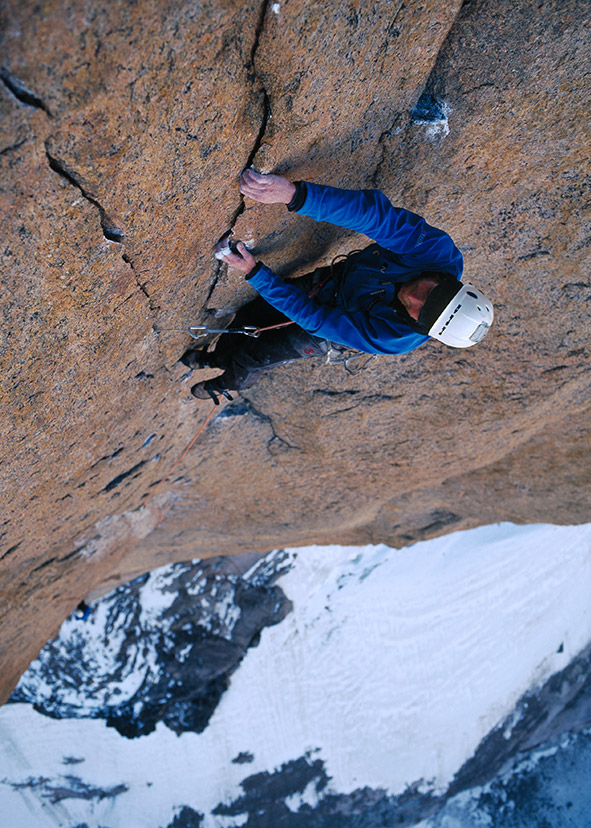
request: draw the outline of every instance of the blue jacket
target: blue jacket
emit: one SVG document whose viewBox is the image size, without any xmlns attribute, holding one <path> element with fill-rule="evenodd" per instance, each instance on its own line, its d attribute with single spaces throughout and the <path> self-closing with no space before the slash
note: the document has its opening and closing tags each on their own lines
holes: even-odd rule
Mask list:
<svg viewBox="0 0 591 828">
<path fill-rule="evenodd" d="M 306 199 L 297 212 L 319 221 L 326 221 L 364 234 L 378 242 L 347 259 L 336 297 L 332 286 L 328 286 L 312 300 L 296 285 L 286 282 L 261 263 L 249 278 L 251 285 L 273 306 L 305 330 L 317 336 L 372 354 L 400 354 L 413 350 L 428 340 L 428 336 L 416 331 L 403 312 L 393 307 L 397 286 L 429 270 L 449 272 L 460 279 L 463 269 L 462 255 L 446 233 L 429 225 L 422 217 L 402 208 L 395 208 L 381 191 L 374 190 L 345 190 L 306 182 Z"/>
</svg>

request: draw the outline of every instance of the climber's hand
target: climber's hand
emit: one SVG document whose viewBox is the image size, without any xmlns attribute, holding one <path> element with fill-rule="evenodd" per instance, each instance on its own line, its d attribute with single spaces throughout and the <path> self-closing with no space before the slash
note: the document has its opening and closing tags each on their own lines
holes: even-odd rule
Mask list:
<svg viewBox="0 0 591 828">
<path fill-rule="evenodd" d="M 267 204 L 276 203 L 282 203 L 289 204 L 293 197 L 296 191 L 295 185 L 285 178 L 281 176 L 270 174 L 260 174 L 251 169 L 247 169 L 240 175 L 240 191 L 246 196 L 256 201 Z"/>
<path fill-rule="evenodd" d="M 256 266 L 256 261 L 243 242 L 238 242 L 233 249 L 229 248 L 227 239 L 217 244 L 215 254 L 216 258 L 247 275 Z"/>
</svg>

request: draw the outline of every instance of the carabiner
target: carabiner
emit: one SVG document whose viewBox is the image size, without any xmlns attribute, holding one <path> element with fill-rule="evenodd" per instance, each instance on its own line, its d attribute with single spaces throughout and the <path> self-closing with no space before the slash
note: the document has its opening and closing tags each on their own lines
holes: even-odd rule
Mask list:
<svg viewBox="0 0 591 828">
<path fill-rule="evenodd" d="M 188 328 L 188 331 L 191 337 L 197 340 L 206 336 L 209 334 L 243 334 L 254 338 L 258 338 L 260 334 L 259 328 L 255 326 L 245 326 L 242 328 L 238 328 L 218 329 L 210 328 L 204 325 L 193 325 Z M 199 333 L 194 333 L 195 331 L 199 331 Z"/>
</svg>

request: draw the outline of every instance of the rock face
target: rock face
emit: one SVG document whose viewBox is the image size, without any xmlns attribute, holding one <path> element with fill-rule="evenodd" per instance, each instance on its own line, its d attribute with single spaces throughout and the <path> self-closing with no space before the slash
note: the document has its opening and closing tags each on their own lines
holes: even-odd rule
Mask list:
<svg viewBox="0 0 591 828">
<path fill-rule="evenodd" d="M 0 5 L 0 145 L 2 221 L 0 303 L 4 320 L 0 336 L 2 633 L 3 696 L 82 596 L 117 584 L 168 561 L 314 541 L 402 543 L 493 520 L 578 522 L 589 521 L 588 415 L 591 378 L 588 368 L 589 264 L 589 163 L 587 147 L 589 23 L 586 6 L 572 1 L 529 2 L 335 3 L 152 2 L 104 6 L 91 0 Z M 262 170 L 348 187 L 375 187 L 449 232 L 465 255 L 466 274 L 490 294 L 497 312 L 494 330 L 479 349 L 456 353 L 432 343 L 405 357 L 380 358 L 357 376 L 316 362 L 279 368 L 224 409 L 145 510 L 135 511 L 177 460 L 210 408 L 191 399 L 178 359 L 190 343 L 186 326 L 208 320 L 222 322 L 253 293 L 236 272 L 228 272 L 212 258 L 212 245 L 229 227 L 284 277 L 298 275 L 367 240 L 273 208 L 243 202 L 236 186 L 240 170 L 250 163 Z"/>
</svg>

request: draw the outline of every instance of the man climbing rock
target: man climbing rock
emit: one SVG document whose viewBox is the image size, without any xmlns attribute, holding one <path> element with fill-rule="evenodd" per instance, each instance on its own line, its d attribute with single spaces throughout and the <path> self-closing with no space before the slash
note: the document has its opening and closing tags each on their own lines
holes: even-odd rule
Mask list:
<svg viewBox="0 0 591 828">
<path fill-rule="evenodd" d="M 241 272 L 260 295 L 237 313 L 232 327 L 271 328 L 252 339 L 236 332 L 222 335 L 213 352 L 195 349 L 187 352 L 181 360 L 190 367 L 217 367 L 224 370 L 220 376 L 195 384 L 190 391 L 196 398 L 218 400 L 219 395 L 251 386 L 265 369 L 296 360 L 326 354 L 331 347 L 342 350 L 353 349 L 370 354 L 403 354 L 434 338 L 452 347 L 467 348 L 482 340 L 494 321 L 491 302 L 474 286 L 462 283 L 463 257 L 448 234 L 426 223 L 425 219 L 403 208 L 394 207 L 381 191 L 340 189 L 246 170 L 240 177 L 240 190 L 245 196 L 264 204 L 285 203 L 288 210 L 359 232 L 376 242 L 298 279 L 286 282 L 256 259 L 241 241 L 234 247 L 218 244 L 217 257 Z"/>
</svg>

